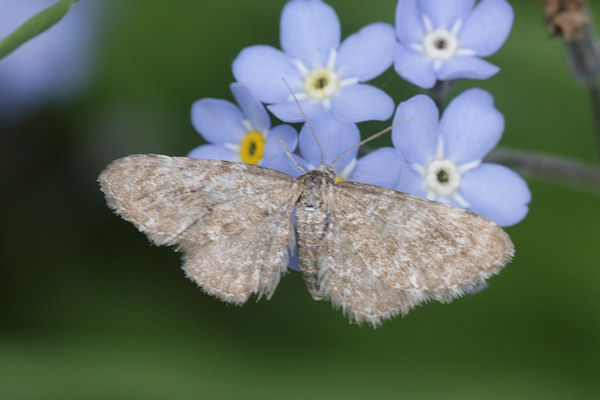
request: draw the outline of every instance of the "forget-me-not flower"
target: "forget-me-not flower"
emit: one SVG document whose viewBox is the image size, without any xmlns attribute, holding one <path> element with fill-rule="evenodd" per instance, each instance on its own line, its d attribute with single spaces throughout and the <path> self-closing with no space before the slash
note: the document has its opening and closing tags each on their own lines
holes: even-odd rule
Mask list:
<svg viewBox="0 0 600 400">
<path fill-rule="evenodd" d="M 252 94 L 246 87 L 238 83 L 232 83 L 231 90 L 239 107 L 227 100 L 208 98 L 200 99 L 193 104 L 191 113 L 192 123 L 195 128 L 209 144 L 199 146 L 188 154 L 188 157 L 210 159 L 214 159 L 255 164 L 278 170 L 287 166 L 288 160 L 279 138 L 284 142 L 291 152 L 297 147 L 297 131 L 289 125 L 280 125 L 271 129 L 271 120 L 263 105 Z"/>
<path fill-rule="evenodd" d="M 294 0 L 287 3 L 282 11 L 280 38 L 282 51 L 270 46 L 260 45 L 248 47 L 241 52 L 233 63 L 233 72 L 236 79 L 248 87 L 262 102 L 270 104 L 269 110 L 281 120 L 289 122 L 302 122 L 303 118 L 282 78 L 287 80 L 309 119 L 322 112 L 330 112 L 338 117 L 355 122 L 370 120 L 385 120 L 392 115 L 394 107 L 393 99 L 380 89 L 360 82 L 372 80 L 392 65 L 395 42 L 394 30 L 389 24 L 375 23 L 367 26 L 340 43 L 340 24 L 334 9 L 320 0 Z"/>
<path fill-rule="evenodd" d="M 459 78 L 486 79 L 498 72 L 500 68 L 481 59 L 495 53 L 505 41 L 511 29 L 513 20 L 513 10 L 505 0 L 482 0 L 475 6 L 475 0 L 398 0 L 396 14 L 396 32 L 399 39 L 396 49 L 394 64 L 395 69 L 399 75 L 408 81 L 423 88 L 432 88 L 438 80 L 446 81 Z"/>
<path fill-rule="evenodd" d="M 504 127 L 504 119 L 501 113 L 495 109 L 492 95 L 481 89 L 470 89 L 457 96 L 448 106 L 440 120 L 436 104 L 426 95 L 418 95 L 400 104 L 393 119 L 395 123 L 412 117 L 412 122 L 394 128 L 392 134 L 393 145 L 403 154 L 408 166 L 396 190 L 467 209 L 489 218 L 502 226 L 514 225 L 527 215 L 531 195 L 527 185 L 521 177 L 506 167 L 489 163 L 482 163 L 482 159 L 500 140 Z"/>
</svg>

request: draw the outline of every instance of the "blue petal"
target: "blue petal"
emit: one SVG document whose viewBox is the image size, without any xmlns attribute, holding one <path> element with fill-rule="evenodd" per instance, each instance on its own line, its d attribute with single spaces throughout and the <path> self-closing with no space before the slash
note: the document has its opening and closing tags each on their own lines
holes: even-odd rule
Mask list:
<svg viewBox="0 0 600 400">
<path fill-rule="evenodd" d="M 503 166 L 495 164 L 483 164 L 478 167 L 463 173 L 461 177 L 461 187 L 458 191 L 470 205 L 470 210 L 491 219 L 498 224 L 504 226 L 514 225 L 523 219 L 528 211 L 528 204 L 531 200 L 531 194 L 525 181 L 518 175 L 511 170 Z"/>
<path fill-rule="evenodd" d="M 415 50 L 409 48 L 404 45 L 399 43 L 396 46 L 394 57 L 394 69 L 401 77 L 409 82 L 422 88 L 429 89 L 433 87 L 437 80 L 433 67 L 433 63 L 421 53 Z"/>
<path fill-rule="evenodd" d="M 247 87 L 239 83 L 231 83 L 230 88 L 246 120 L 248 120 L 254 129 L 259 132 L 265 132 L 270 128 L 271 124 L 270 117 L 262 104 L 250 91 Z"/>
<path fill-rule="evenodd" d="M 499 71 L 498 67 L 474 56 L 459 56 L 443 64 L 437 74 L 439 80 L 452 80 L 460 78 L 477 79 L 486 79 L 494 75 Z"/>
<path fill-rule="evenodd" d="M 395 125 L 403 121 L 408 121 L 392 130 L 392 140 L 394 147 L 402 153 L 408 163 L 417 163 L 423 166 L 436 154 L 438 139 L 439 111 L 433 100 L 424 95 L 417 95 L 406 101 L 399 104 L 393 121 Z"/>
<path fill-rule="evenodd" d="M 482 0 L 475 8 L 463 26 L 459 35 L 459 41 L 461 48 L 474 50 L 478 56 L 488 56 L 494 53 L 500 48 L 507 38 L 512 26 L 514 16 L 513 11 L 509 3 L 504 0 Z"/>
<path fill-rule="evenodd" d="M 233 143 L 237 144 L 247 132 L 242 123 L 243 115 L 237 106 L 228 101 L 219 99 L 205 98 L 192 103 L 191 116 L 193 126 L 203 137 L 207 141 L 213 143 Z"/>
<path fill-rule="evenodd" d="M 349 176 L 349 180 L 364 183 L 386 187 L 392 189 L 396 189 L 404 171 L 405 166 L 404 159 L 401 153 L 390 147 L 384 147 L 373 151 L 358 160 L 357 165 Z"/>
<path fill-rule="evenodd" d="M 476 160 L 480 160 L 497 144 L 501 137 L 504 129 L 504 117 L 494 106 L 494 99 L 487 91 L 475 88 L 464 92 L 450 102 L 440 121 L 440 131 L 444 140 L 445 150 L 445 156 L 459 165 L 465 163 Z"/>
<path fill-rule="evenodd" d="M 264 158 L 260 165 L 264 167 L 280 171 L 293 177 L 298 177 L 305 173 L 293 163 L 288 156 L 284 153 L 285 154 L 277 154 L 269 158 Z M 308 170 L 307 163 L 300 157 L 294 154 L 293 155 L 292 155 L 299 165 L 306 170 Z"/>
<path fill-rule="evenodd" d="M 458 19 L 464 20 L 472 10 L 475 0 L 452 0 L 451 2 L 447 0 L 425 0 L 420 3 L 422 12 L 430 19 L 433 25 L 434 29 L 441 28 L 450 30 Z"/>
<path fill-rule="evenodd" d="M 304 122 L 304 117 L 298 106 L 294 100 L 288 100 L 278 104 L 274 104 L 267 107 L 279 120 L 286 122 Z M 309 119 L 326 111 L 322 104 L 322 103 L 307 99 L 299 100 L 300 106 L 308 119 Z"/>
<path fill-rule="evenodd" d="M 329 166 L 343 152 L 349 149 L 360 142 L 360 134 L 357 126 L 352 122 L 338 119 L 328 113 L 324 113 L 310 119 L 317 140 L 322 148 L 324 158 L 322 161 L 320 155 L 319 146 L 315 141 L 307 124 L 302 127 L 299 136 L 299 145 L 300 153 L 307 162 L 315 168 L 322 163 Z M 359 148 L 355 148 L 342 157 L 334 166 L 337 171 L 341 170 L 350 162 L 355 159 Z"/>
<path fill-rule="evenodd" d="M 416 0 L 399 0 L 397 5 L 395 17 L 396 33 L 399 39 L 403 44 L 408 45 L 414 43 L 420 43 L 425 32 L 422 22 L 421 14 Z"/>
<path fill-rule="evenodd" d="M 397 186 L 396 190 L 416 196 L 426 198 L 427 194 L 427 189 L 426 189 L 423 177 L 412 168 L 411 165 L 407 164 Z"/>
<path fill-rule="evenodd" d="M 344 78 L 358 78 L 359 81 L 366 81 L 375 78 L 389 68 L 392 64 L 395 45 L 396 44 L 394 30 L 390 25 L 382 23 L 374 23 L 365 27 L 358 32 L 345 39 L 340 48 L 337 60 L 337 72 Z"/>
<path fill-rule="evenodd" d="M 293 270 L 300 271 L 298 255 L 298 250 L 297 246 L 293 246 L 295 247 L 290 251 L 288 263 L 288 267 Z M 295 232 L 296 229 L 295 210 L 292 213 L 292 224 Z"/>
<path fill-rule="evenodd" d="M 297 271 L 301 271 L 300 267 L 299 266 L 299 261 L 298 257 L 297 248 L 295 248 L 290 254 L 288 263 L 288 267 L 293 270 Z"/>
<path fill-rule="evenodd" d="M 466 289 L 465 290 L 465 294 L 471 296 L 476 294 L 488 288 L 489 284 L 487 282 L 483 282 L 479 284 L 475 284 Z"/>
<path fill-rule="evenodd" d="M 386 120 L 391 116 L 394 110 L 394 103 L 391 97 L 380 89 L 370 85 L 362 84 L 355 84 L 344 87 L 340 89 L 337 95 L 331 99 L 332 112 L 337 116 L 355 122 L 361 122 L 369 120 Z"/>
<path fill-rule="evenodd" d="M 295 129 L 289 125 L 280 125 L 269 131 L 263 155 L 264 159 L 269 158 L 275 155 L 284 154 L 285 156 L 285 149 L 278 138 L 281 138 L 285 144 L 289 152 L 292 152 L 296 149 L 298 141 L 298 135 Z"/>
<path fill-rule="evenodd" d="M 192 150 L 187 156 L 187 157 L 203 159 L 220 160 L 235 162 L 240 162 L 241 160 L 239 154 L 235 151 L 228 148 L 222 145 L 217 145 L 209 144 L 207 145 L 202 145 Z"/>
<path fill-rule="evenodd" d="M 281 51 L 270 46 L 257 45 L 243 49 L 234 61 L 232 66 L 234 77 L 241 83 L 249 88 L 250 90 L 260 101 L 268 103 L 277 103 L 285 100 L 289 98 L 290 94 L 289 90 L 281 78 L 285 78 L 295 92 L 299 92 L 303 90 L 303 78 L 299 70 L 293 63 L 291 58 Z"/>
<path fill-rule="evenodd" d="M 298 1 L 291 1 L 286 4 L 282 12 L 281 21 L 280 39 L 282 48 L 288 55 L 303 62 L 308 69 L 325 66 L 331 51 L 339 47 L 341 33 L 339 20 L 333 8 L 319 0 L 300 0 Z"/>
</svg>

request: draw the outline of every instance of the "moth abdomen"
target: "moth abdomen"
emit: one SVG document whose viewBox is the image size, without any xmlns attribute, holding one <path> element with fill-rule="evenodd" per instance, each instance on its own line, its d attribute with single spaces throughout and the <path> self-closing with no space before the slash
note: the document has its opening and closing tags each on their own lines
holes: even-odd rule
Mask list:
<svg viewBox="0 0 600 400">
<path fill-rule="evenodd" d="M 296 229 L 298 240 L 298 251 L 299 265 L 301 269 L 309 291 L 314 299 L 320 299 L 319 272 L 318 268 L 319 258 L 322 252 L 322 244 L 330 217 L 329 194 L 333 189 L 334 181 L 327 171 L 313 170 L 299 178 L 304 187 L 296 204 Z"/>
</svg>

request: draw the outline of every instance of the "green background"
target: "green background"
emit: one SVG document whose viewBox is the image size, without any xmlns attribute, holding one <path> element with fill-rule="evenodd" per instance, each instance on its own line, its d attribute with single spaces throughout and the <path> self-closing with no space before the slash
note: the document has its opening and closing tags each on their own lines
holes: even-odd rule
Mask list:
<svg viewBox="0 0 600 400">
<path fill-rule="evenodd" d="M 0 170 L 0 399 L 265 399 L 269 398 L 494 399 L 597 399 L 600 392 L 600 253 L 600 194 L 586 189 L 529 179 L 533 199 L 528 217 L 508 230 L 517 248 L 515 260 L 480 293 L 446 304 L 430 303 L 374 329 L 352 325 L 328 303 L 312 301 L 298 272 L 285 275 L 271 301 L 250 302 L 242 307 L 226 305 L 204 294 L 181 272 L 179 255 L 168 248 L 153 247 L 134 227 L 110 213 L 96 183 L 97 174 L 113 159 L 132 153 L 183 155 L 202 141 L 189 122 L 191 102 L 203 97 L 230 98 L 231 63 L 242 48 L 255 44 L 278 44 L 278 20 L 284 1 L 112 1 L 106 1 L 97 68 L 91 89 L 75 103 L 45 107 L 24 122 L 1 125 Z M 539 2 L 513 1 L 516 22 L 506 45 L 489 60 L 503 68 L 492 80 L 462 82 L 460 89 L 476 86 L 490 90 L 507 121 L 502 145 L 559 154 L 591 162 L 597 160 L 587 90 L 572 80 L 565 66 L 561 40 L 549 40 Z M 351 1 L 330 0 L 341 18 L 344 37 L 373 21 L 393 22 L 394 0 Z M 418 91 L 390 71 L 375 81 L 399 103 Z M 391 122 L 361 124 L 364 137 Z M 390 145 L 388 136 L 377 145 Z"/>
</svg>

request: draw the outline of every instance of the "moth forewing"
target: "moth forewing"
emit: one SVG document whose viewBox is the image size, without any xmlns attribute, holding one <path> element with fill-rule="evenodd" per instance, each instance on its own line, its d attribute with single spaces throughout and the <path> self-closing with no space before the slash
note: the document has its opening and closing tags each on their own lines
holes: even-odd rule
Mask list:
<svg viewBox="0 0 600 400">
<path fill-rule="evenodd" d="M 125 219 L 131 222 L 158 245 L 174 245 L 184 252 L 185 269 L 188 276 L 208 293 L 225 301 L 241 304 L 252 294 L 270 296 L 275 288 L 281 274 L 287 268 L 289 251 L 295 245 L 291 216 L 298 190 L 294 179 L 280 172 L 252 165 L 216 160 L 206 160 L 156 155 L 133 155 L 113 162 L 98 178 L 110 206 Z"/>
<path fill-rule="evenodd" d="M 404 314 L 421 302 L 431 299 L 447 302 L 496 273 L 511 259 L 514 249 L 508 235 L 495 223 L 471 212 L 377 186 L 351 182 L 342 182 L 335 185 L 335 198 L 327 232 L 324 236 L 324 247 L 327 253 L 319 266 L 321 294 L 345 310 L 355 320 L 368 322 L 375 325 L 400 312 Z"/>
</svg>

